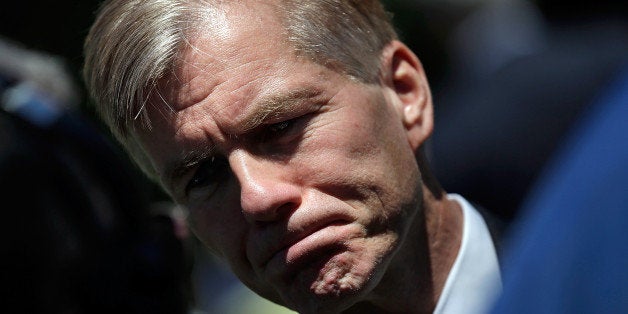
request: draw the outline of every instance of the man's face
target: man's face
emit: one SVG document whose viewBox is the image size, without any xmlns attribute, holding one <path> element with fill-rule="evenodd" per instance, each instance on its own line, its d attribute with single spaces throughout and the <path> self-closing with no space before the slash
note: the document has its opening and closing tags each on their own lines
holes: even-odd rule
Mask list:
<svg viewBox="0 0 628 314">
<path fill-rule="evenodd" d="M 269 8 L 260 7 L 256 16 L 249 16 L 243 8 L 234 14 L 227 13 L 220 30 L 205 32 L 193 41 L 175 74 L 162 84 L 162 93 L 154 98 L 150 111 L 154 124 L 152 130 L 140 132 L 137 137 L 158 171 L 166 188 L 175 200 L 189 208 L 191 228 L 204 243 L 227 262 L 242 281 L 263 296 L 303 312 L 345 308 L 357 301 L 366 299 L 385 273 L 392 256 L 403 240 L 420 205 L 420 174 L 397 107 L 391 99 L 390 91 L 381 86 L 358 83 L 340 74 L 296 56 L 286 44 L 277 21 L 258 13 Z M 167 109 L 162 100 L 172 107 L 174 114 Z"/>
</svg>

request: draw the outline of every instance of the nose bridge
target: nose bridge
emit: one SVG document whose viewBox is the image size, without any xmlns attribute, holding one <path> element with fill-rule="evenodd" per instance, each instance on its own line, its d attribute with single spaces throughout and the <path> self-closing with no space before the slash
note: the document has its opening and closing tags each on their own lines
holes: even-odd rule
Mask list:
<svg viewBox="0 0 628 314">
<path fill-rule="evenodd" d="M 287 178 L 286 173 L 287 170 L 273 161 L 259 158 L 243 150 L 235 150 L 230 154 L 229 159 L 230 166 L 240 185 L 240 199 L 242 212 L 248 221 L 263 221 L 267 222 L 279 219 L 288 209 L 296 207 L 300 201 L 300 195 L 299 188 L 291 183 Z"/>
</svg>

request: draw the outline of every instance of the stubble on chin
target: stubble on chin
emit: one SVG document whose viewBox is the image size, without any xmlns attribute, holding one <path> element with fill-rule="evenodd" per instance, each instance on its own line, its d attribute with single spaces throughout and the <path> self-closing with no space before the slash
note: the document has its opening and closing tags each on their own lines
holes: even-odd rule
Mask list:
<svg viewBox="0 0 628 314">
<path fill-rule="evenodd" d="M 369 292 L 373 290 L 383 275 L 391 254 L 395 250 L 396 244 L 395 237 L 388 234 L 380 238 L 370 238 L 355 242 L 347 247 L 345 251 L 331 256 L 317 265 L 313 265 L 299 274 L 293 284 L 297 285 L 297 290 L 301 290 L 299 294 L 310 294 L 305 300 L 293 295 L 290 303 L 297 305 L 299 312 L 308 313 L 336 313 L 348 309 L 353 305 L 369 298 Z M 376 250 L 368 247 L 377 244 Z"/>
<path fill-rule="evenodd" d="M 343 253 L 339 255 L 332 257 L 323 267 L 319 272 L 317 277 L 310 286 L 310 290 L 316 295 L 324 296 L 339 297 L 344 294 L 353 294 L 358 291 L 362 284 L 369 277 L 365 269 L 360 269 L 359 264 L 354 257 L 348 256 L 352 253 Z"/>
</svg>

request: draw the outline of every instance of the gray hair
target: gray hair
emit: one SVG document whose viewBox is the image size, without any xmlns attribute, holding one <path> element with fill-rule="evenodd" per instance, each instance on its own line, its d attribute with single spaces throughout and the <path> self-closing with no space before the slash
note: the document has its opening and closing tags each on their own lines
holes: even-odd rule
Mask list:
<svg viewBox="0 0 628 314">
<path fill-rule="evenodd" d="M 150 122 L 145 108 L 160 79 L 168 76 L 176 65 L 177 59 L 195 33 L 212 15 L 208 13 L 227 0 L 111 0 L 103 2 L 84 44 L 85 61 L 83 72 L 85 83 L 99 115 L 143 170 L 154 179 L 155 172 L 136 142 L 132 138 L 132 129 L 138 126 L 150 128 Z M 359 81 L 373 83 L 378 81 L 381 51 L 387 43 L 397 38 L 388 14 L 378 0 L 278 0 L 277 9 L 286 29 L 287 40 L 295 49 L 295 53 Z"/>
</svg>

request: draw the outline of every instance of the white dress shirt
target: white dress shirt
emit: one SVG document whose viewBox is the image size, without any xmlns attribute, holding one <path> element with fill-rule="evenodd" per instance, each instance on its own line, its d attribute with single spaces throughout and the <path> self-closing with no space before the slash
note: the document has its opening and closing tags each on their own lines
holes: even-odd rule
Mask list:
<svg viewBox="0 0 628 314">
<path fill-rule="evenodd" d="M 487 226 L 482 217 L 472 205 L 459 195 L 455 194 L 449 194 L 448 199 L 457 201 L 461 206 L 464 220 L 462 237 L 459 252 L 449 274 L 434 312 L 436 314 L 476 314 L 485 313 L 489 310 L 495 299 L 501 291 L 501 277 L 495 249 Z"/>
</svg>

